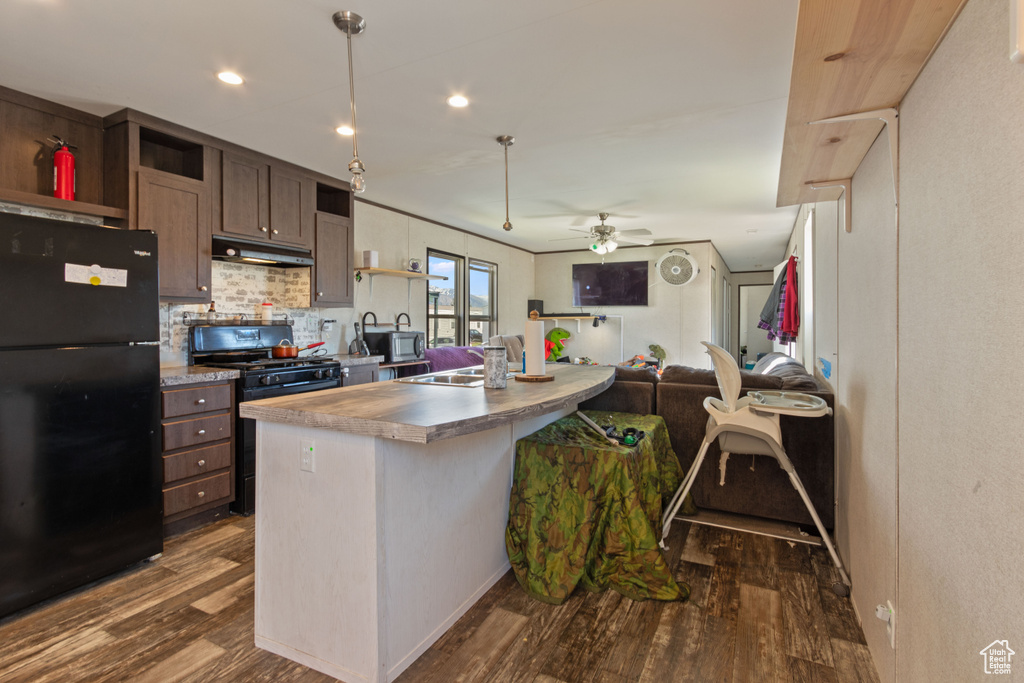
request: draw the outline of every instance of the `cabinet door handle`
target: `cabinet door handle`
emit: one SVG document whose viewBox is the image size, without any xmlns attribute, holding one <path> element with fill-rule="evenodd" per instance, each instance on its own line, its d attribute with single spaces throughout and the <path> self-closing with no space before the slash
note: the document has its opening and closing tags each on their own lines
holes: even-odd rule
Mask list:
<svg viewBox="0 0 1024 683">
<path fill-rule="evenodd" d="M 199 498 L 203 498 L 205 496 L 205 492 L 203 491 L 199 491 L 197 495 Z"/>
<path fill-rule="evenodd" d="M 206 459 L 201 459 L 197 462 L 197 466 L 200 467 L 204 467 L 206 463 L 205 460 Z"/>
<path fill-rule="evenodd" d="M 272 232 L 272 234 L 279 234 L 279 231 L 277 229 L 273 229 Z"/>
<path fill-rule="evenodd" d="M 342 368 L 342 375 L 346 377 L 349 375 L 349 368 L 345 367 L 347 368 Z"/>
<path fill-rule="evenodd" d="M 265 226 L 261 226 L 259 230 L 266 233 L 268 230 L 269 229 Z"/>
<path fill-rule="evenodd" d="M 201 429 L 196 433 L 199 435 L 203 435 L 207 432 L 206 431 L 205 429 Z"/>
<path fill-rule="evenodd" d="M 201 405 L 206 403 L 206 400 L 201 398 L 196 401 L 197 404 Z"/>
<path fill-rule="evenodd" d="M 322 297 L 324 293 L 322 291 L 318 291 L 317 294 L 318 297 Z"/>
<path fill-rule="evenodd" d="M 208 287 L 205 285 L 201 285 L 203 286 L 199 286 L 199 290 L 203 292 L 204 292 L 208 291 Z"/>
</svg>

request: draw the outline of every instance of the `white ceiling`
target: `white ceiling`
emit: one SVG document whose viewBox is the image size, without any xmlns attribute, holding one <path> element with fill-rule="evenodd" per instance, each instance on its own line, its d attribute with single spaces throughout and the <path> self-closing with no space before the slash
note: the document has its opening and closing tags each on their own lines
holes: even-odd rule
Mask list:
<svg viewBox="0 0 1024 683">
<path fill-rule="evenodd" d="M 605 0 L 434 0 L 4 0 L 0 6 L 0 84 L 100 115 L 130 107 L 333 176 L 346 177 L 352 142 L 333 131 L 349 119 L 346 39 L 330 19 L 335 10 L 352 10 L 366 18 L 367 30 L 353 39 L 360 156 L 367 168 L 367 199 L 535 251 L 571 248 L 575 243 L 548 240 L 573 235 L 567 229 L 597 223 L 596 213 L 607 210 L 618 229 L 649 228 L 658 242 L 711 239 L 733 271 L 766 269 L 781 260 L 798 208 L 775 208 L 798 0 L 640 0 L 628 3 Z M 516 137 L 509 151 L 511 232 L 505 234 L 503 150 L 494 139 L 505 133 Z M 225 68 L 240 72 L 248 81 L 241 88 L 222 85 L 214 75 Z M 458 91 L 471 100 L 466 110 L 448 108 L 445 98 Z"/>
</svg>

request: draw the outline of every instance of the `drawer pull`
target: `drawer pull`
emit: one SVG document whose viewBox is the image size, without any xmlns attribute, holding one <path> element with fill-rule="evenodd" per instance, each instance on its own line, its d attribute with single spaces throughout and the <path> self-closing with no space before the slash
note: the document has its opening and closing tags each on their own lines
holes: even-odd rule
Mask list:
<svg viewBox="0 0 1024 683">
<path fill-rule="evenodd" d="M 206 463 L 205 459 L 201 459 L 197 462 L 197 466 L 200 467 L 204 467 Z"/>
<path fill-rule="evenodd" d="M 197 432 L 198 435 L 203 435 L 206 433 L 206 429 L 202 429 Z"/>
<path fill-rule="evenodd" d="M 203 498 L 205 496 L 205 492 L 203 491 L 199 491 L 197 495 L 199 498 Z"/>
<path fill-rule="evenodd" d="M 201 405 L 206 403 L 206 400 L 202 398 L 196 401 L 196 404 Z"/>
</svg>

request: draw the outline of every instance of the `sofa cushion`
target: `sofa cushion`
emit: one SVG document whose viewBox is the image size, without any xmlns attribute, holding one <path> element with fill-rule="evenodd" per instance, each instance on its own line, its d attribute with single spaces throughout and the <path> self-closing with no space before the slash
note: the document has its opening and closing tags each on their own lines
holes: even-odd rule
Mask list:
<svg viewBox="0 0 1024 683">
<path fill-rule="evenodd" d="M 488 342 L 488 346 L 504 346 L 506 349 L 506 358 L 509 363 L 522 361 L 522 357 L 524 344 L 524 335 L 497 335 L 491 337 Z"/>
<path fill-rule="evenodd" d="M 638 368 L 623 366 L 616 366 L 615 371 L 615 381 L 640 382 L 647 382 L 653 384 L 657 384 L 659 377 L 655 368 L 651 367 L 646 367 Z"/>
<path fill-rule="evenodd" d="M 718 386 L 714 370 L 700 369 L 677 365 L 672 365 L 665 368 L 661 380 L 663 382 Z M 746 389 L 783 389 L 784 379 L 768 375 L 757 374 L 751 371 L 741 370 L 741 386 Z"/>
</svg>

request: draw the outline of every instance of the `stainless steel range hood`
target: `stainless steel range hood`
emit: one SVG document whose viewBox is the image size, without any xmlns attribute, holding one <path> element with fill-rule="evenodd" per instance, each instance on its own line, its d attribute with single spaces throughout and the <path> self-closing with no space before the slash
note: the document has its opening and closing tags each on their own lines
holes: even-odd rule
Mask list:
<svg viewBox="0 0 1024 683">
<path fill-rule="evenodd" d="M 228 238 L 214 237 L 212 243 L 212 258 L 217 260 L 275 267 L 308 267 L 313 265 L 314 261 L 310 251 L 296 248 L 268 244 L 252 241 Z"/>
</svg>

